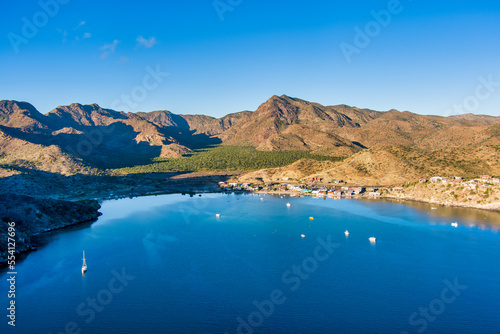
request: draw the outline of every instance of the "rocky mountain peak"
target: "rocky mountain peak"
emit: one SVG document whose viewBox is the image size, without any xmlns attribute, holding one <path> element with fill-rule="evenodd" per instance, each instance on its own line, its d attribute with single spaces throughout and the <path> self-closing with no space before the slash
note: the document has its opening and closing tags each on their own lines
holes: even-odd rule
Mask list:
<svg viewBox="0 0 500 334">
<path fill-rule="evenodd" d="M 51 128 L 51 122 L 32 105 L 30 103 L 11 100 L 0 100 L 0 124 L 9 127 L 21 129 L 27 132 L 34 132 Z"/>
</svg>

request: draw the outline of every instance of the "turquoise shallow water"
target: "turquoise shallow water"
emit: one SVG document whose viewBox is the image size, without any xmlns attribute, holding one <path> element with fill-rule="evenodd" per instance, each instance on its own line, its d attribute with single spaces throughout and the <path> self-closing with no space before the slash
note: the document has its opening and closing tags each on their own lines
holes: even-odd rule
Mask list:
<svg viewBox="0 0 500 334">
<path fill-rule="evenodd" d="M 405 205 L 391 202 L 302 198 L 281 198 L 252 195 L 205 194 L 200 196 L 167 195 L 104 202 L 100 219 L 89 227 L 53 233 L 41 249 L 28 255 L 17 267 L 16 298 L 17 314 L 15 331 L 7 325 L 7 318 L 2 314 L 1 332 L 19 333 L 165 333 L 500 333 L 500 253 L 499 214 L 472 210 L 441 208 L 434 210 L 423 204 Z M 7 276 L 4 270 L 0 275 L 0 300 L 3 310 L 7 307 Z M 85 276 L 80 273 L 82 250 L 85 250 L 89 269 Z M 378 238 L 374 245 L 368 241 L 371 236 Z M 458 229 L 449 225 L 455 221 L 459 221 Z M 351 232 L 347 239 L 343 232 L 347 229 Z"/>
</svg>

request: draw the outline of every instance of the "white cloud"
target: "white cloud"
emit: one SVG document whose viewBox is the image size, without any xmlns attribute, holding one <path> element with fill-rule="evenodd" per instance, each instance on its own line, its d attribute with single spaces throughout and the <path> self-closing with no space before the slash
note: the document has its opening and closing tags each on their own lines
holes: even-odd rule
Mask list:
<svg viewBox="0 0 500 334">
<path fill-rule="evenodd" d="M 138 36 L 136 40 L 138 43 L 137 42 L 137 47 L 143 47 L 150 48 L 154 46 L 157 42 L 155 37 L 152 37 L 148 39 L 146 39 L 142 36 Z"/>
<path fill-rule="evenodd" d="M 121 56 L 117 63 L 117 64 L 122 65 L 123 65 L 129 62 L 129 58 L 124 56 Z"/>
<path fill-rule="evenodd" d="M 83 21 L 81 21 L 72 29 L 76 31 L 80 29 L 80 28 L 86 24 L 86 22 L 82 20 Z"/>
<path fill-rule="evenodd" d="M 83 38 L 86 39 L 91 37 L 92 35 L 93 34 L 87 32 L 83 34 Z"/>
<path fill-rule="evenodd" d="M 115 52 L 116 46 L 119 42 L 118 40 L 114 40 L 113 43 L 102 46 L 101 49 L 103 52 L 101 55 L 101 59 L 105 59 L 107 57 L 111 54 Z"/>
</svg>

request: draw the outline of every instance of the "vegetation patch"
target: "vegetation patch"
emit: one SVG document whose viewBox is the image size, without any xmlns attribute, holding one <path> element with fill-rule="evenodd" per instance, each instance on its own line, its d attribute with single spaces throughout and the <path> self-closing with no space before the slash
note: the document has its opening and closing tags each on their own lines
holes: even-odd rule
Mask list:
<svg viewBox="0 0 500 334">
<path fill-rule="evenodd" d="M 123 174 L 146 173 L 175 172 L 212 171 L 258 170 L 258 169 L 282 167 L 289 165 L 301 159 L 313 159 L 319 161 L 339 161 L 344 159 L 340 157 L 333 157 L 314 154 L 307 151 L 261 151 L 257 150 L 253 147 L 243 146 L 215 146 L 210 148 L 200 149 L 181 158 L 156 158 L 149 164 L 110 170 L 113 172 Z"/>
</svg>

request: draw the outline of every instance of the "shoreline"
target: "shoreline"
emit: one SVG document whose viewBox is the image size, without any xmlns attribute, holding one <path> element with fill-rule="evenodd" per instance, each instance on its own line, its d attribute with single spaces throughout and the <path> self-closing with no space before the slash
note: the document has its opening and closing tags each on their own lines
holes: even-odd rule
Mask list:
<svg viewBox="0 0 500 334">
<path fill-rule="evenodd" d="M 88 224 L 88 226 L 83 228 L 90 227 L 93 223 L 97 222 L 98 218 L 103 214 L 100 214 L 97 218 L 93 219 L 75 222 L 65 226 L 59 227 L 55 227 L 48 230 L 41 231 L 27 236 L 30 239 L 29 243 L 26 247 L 15 253 L 15 257 L 16 266 L 20 260 L 24 260 L 29 254 L 38 250 L 40 246 L 42 246 L 47 243 L 42 240 L 51 233 L 63 232 L 66 230 L 70 230 L 78 228 L 83 225 Z M 0 270 L 4 269 L 8 267 L 8 260 L 1 257 L 0 260 Z"/>
<path fill-rule="evenodd" d="M 283 190 L 225 191 L 219 187 L 218 180 L 232 178 L 239 173 L 188 173 L 182 174 L 169 175 L 166 183 L 152 185 L 144 184 L 140 190 L 135 190 L 134 187 L 122 185 L 121 188 L 111 183 L 102 184 L 100 188 L 83 194 L 75 192 L 63 193 L 57 192 L 43 196 L 36 195 L 28 196 L 37 201 L 49 201 L 79 203 L 83 201 L 94 201 L 99 204 L 99 208 L 95 209 L 97 216 L 87 219 L 72 221 L 69 217 L 55 216 L 51 217 L 51 222 L 44 227 L 40 225 L 38 230 L 32 231 L 23 231 L 20 235 L 22 239 L 21 248 L 16 251 L 16 256 L 23 256 L 37 250 L 39 245 L 35 239 L 40 238 L 49 233 L 74 228 L 86 224 L 94 224 L 103 213 L 99 212 L 101 202 L 108 200 L 115 200 L 127 198 L 132 198 L 173 194 L 187 194 L 191 195 L 217 193 L 254 194 L 276 196 L 328 198 L 335 200 L 344 199 L 362 199 L 398 201 L 404 204 L 414 202 L 445 207 L 462 208 L 499 213 L 500 209 L 484 207 L 480 205 L 460 203 L 448 203 L 436 200 L 428 200 L 409 196 L 402 194 L 397 195 L 391 194 L 380 194 L 380 196 L 370 196 L 365 192 L 350 198 L 342 197 L 321 196 L 289 190 Z M 7 264 L 7 260 L 0 256 L 0 268 L 4 268 Z M 163 176 L 162 181 L 166 175 L 156 175 L 152 178 L 156 180 Z"/>
<path fill-rule="evenodd" d="M 218 186 L 218 182 L 236 174 L 223 172 L 213 173 L 195 172 L 197 173 L 175 173 L 148 175 L 139 175 L 135 177 L 127 177 L 107 178 L 99 183 L 91 182 L 86 178 L 81 176 L 65 179 L 39 178 L 36 183 L 31 182 L 30 178 L 24 178 L 25 182 L 22 189 L 5 187 L 0 194 L 0 214 L 4 221 L 0 221 L 0 236 L 3 240 L 7 240 L 7 221 L 15 223 L 16 231 L 16 242 L 15 253 L 16 259 L 37 250 L 39 244 L 37 240 L 47 234 L 53 232 L 96 222 L 102 213 L 98 211 L 102 202 L 106 200 L 111 200 L 168 194 L 181 194 L 212 193 L 221 192 Z M 6 244 L 0 244 L 0 268 L 6 267 L 8 263 L 8 249 Z M 47 185 L 57 184 L 56 188 L 49 191 Z M 44 192 L 37 191 L 41 185 Z"/>
<path fill-rule="evenodd" d="M 116 200 L 126 198 L 132 198 L 163 195 L 174 194 L 193 194 L 216 193 L 228 193 L 231 191 L 225 191 L 205 180 L 201 180 L 199 184 L 203 184 L 200 188 L 192 185 L 181 185 L 177 184 L 173 187 L 167 187 L 166 189 L 146 191 L 140 194 L 129 195 L 129 191 L 125 190 L 121 193 L 117 193 L 110 197 L 107 190 L 93 196 L 81 196 L 65 197 L 60 199 L 69 201 L 94 200 L 101 202 L 107 200 Z M 475 204 L 449 203 L 433 200 L 429 200 L 408 196 L 403 197 L 391 194 L 382 194 L 379 196 L 369 196 L 366 192 L 361 194 L 352 196 L 352 198 L 341 197 L 341 199 L 384 199 L 395 200 L 403 202 L 417 202 L 446 207 L 452 207 L 474 209 L 500 213 L 500 208 L 490 208 Z M 288 190 L 272 191 L 258 190 L 260 191 L 232 191 L 233 193 L 240 194 L 246 193 L 253 194 L 261 194 L 281 196 L 300 197 L 306 196 L 311 197 L 339 199 L 327 196 L 318 196 L 308 193 L 299 193 L 295 191 Z M 181 178 L 179 180 L 186 180 Z M 332 187 L 337 185 L 331 185 Z"/>
<path fill-rule="evenodd" d="M 496 212 L 500 213 L 500 209 L 488 208 L 487 207 L 475 206 L 460 204 L 452 204 L 435 201 L 433 201 L 422 199 L 411 197 L 407 197 L 403 198 L 392 195 L 382 195 L 384 196 L 380 196 L 380 198 L 402 201 L 425 203 L 430 205 L 434 205 L 448 207 L 461 208 L 481 210 L 492 212 Z"/>
<path fill-rule="evenodd" d="M 327 196 L 317 196 L 310 194 L 303 194 L 288 190 L 284 191 L 262 191 L 249 191 L 248 193 L 273 195 L 282 196 L 284 195 L 292 197 L 304 197 L 302 196 L 321 198 L 327 198 L 335 200 L 344 199 L 371 199 L 375 200 L 380 199 L 386 199 L 395 200 L 403 202 L 407 201 L 410 202 L 414 202 L 425 203 L 430 205 L 434 205 L 446 207 L 451 207 L 473 209 L 482 210 L 492 212 L 496 212 L 500 213 L 500 209 L 490 208 L 484 207 L 477 205 L 457 204 L 453 204 L 442 202 L 422 199 L 411 197 L 400 197 L 395 195 L 385 194 L 378 196 L 373 197 L 369 196 L 365 193 L 347 198 L 343 196 L 340 198 L 335 198 Z"/>
<path fill-rule="evenodd" d="M 309 194 L 302 194 L 291 191 L 232 191 L 232 193 L 239 194 L 260 194 L 277 196 L 281 196 L 285 195 L 291 197 L 305 197 L 328 198 L 333 200 L 348 199 L 365 199 L 376 200 L 383 199 L 404 202 L 415 202 L 446 207 L 450 207 L 472 209 L 481 210 L 500 213 L 500 209 L 491 208 L 487 208 L 477 205 L 455 204 L 446 203 L 437 201 L 433 201 L 411 197 L 400 197 L 393 195 L 382 195 L 374 197 L 371 197 L 365 194 L 356 195 L 349 198 L 341 197 L 340 199 L 326 196 L 317 196 Z M 195 189 L 190 187 L 189 189 L 170 189 L 146 192 L 142 194 L 134 195 L 130 196 L 125 194 L 115 196 L 111 198 L 104 194 L 94 197 L 86 197 L 88 196 L 70 198 L 64 199 L 69 201 L 90 200 L 95 200 L 101 202 L 107 200 L 115 200 L 127 198 L 134 198 L 152 196 L 175 194 L 187 194 L 191 195 L 200 194 L 231 193 L 230 192 L 217 189 Z"/>
<path fill-rule="evenodd" d="M 138 176 L 134 184 L 123 184 L 111 182 L 105 185 L 100 189 L 93 189 L 83 195 L 74 193 L 68 194 L 56 194 L 57 198 L 71 201 L 86 200 L 95 200 L 100 201 L 117 199 L 170 194 L 184 193 L 189 194 L 200 193 L 221 192 L 218 182 L 238 174 L 238 172 L 233 173 L 221 172 L 193 172 L 191 173 L 162 173 Z M 132 178 L 130 175 L 125 177 Z"/>
<path fill-rule="evenodd" d="M 45 233 L 85 224 L 91 224 L 96 221 L 102 214 L 99 210 L 101 206 L 98 201 L 92 200 L 88 200 L 72 201 L 33 197 L 24 195 L 4 194 L 0 194 L 0 218 L 0 237 L 5 241 L 9 240 L 9 248 L 6 242 L 0 244 L 0 268 L 8 264 L 9 256 L 14 255 L 16 258 L 21 255 L 36 250 L 39 245 L 37 239 Z M 8 234 L 7 231 L 14 234 L 12 235 Z"/>
</svg>

